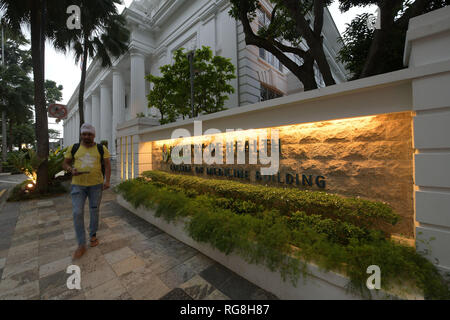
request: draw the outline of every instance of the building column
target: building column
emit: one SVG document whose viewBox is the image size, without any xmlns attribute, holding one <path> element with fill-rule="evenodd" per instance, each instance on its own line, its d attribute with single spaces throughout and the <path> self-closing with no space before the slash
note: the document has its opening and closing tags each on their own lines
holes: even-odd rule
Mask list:
<svg viewBox="0 0 450 320">
<path fill-rule="evenodd" d="M 112 144 L 111 138 L 112 128 L 112 113 L 111 92 L 110 88 L 107 84 L 102 83 L 100 87 L 100 125 L 101 131 L 100 140 L 104 140 L 108 141 L 108 149 L 111 150 Z"/>
<path fill-rule="evenodd" d="M 96 131 L 96 136 L 95 140 L 98 144 L 100 141 L 101 132 L 100 117 L 100 101 L 99 96 L 97 93 L 93 93 L 91 98 L 92 120 L 92 124 L 94 127 Z"/>
<path fill-rule="evenodd" d="M 75 143 L 79 141 L 80 127 L 80 122 L 78 106 L 77 107 L 74 117 L 75 117 Z"/>
<path fill-rule="evenodd" d="M 138 113 L 145 113 L 148 104 L 145 92 L 145 58 L 143 54 L 135 50 L 131 50 L 130 55 L 131 65 L 130 78 L 131 85 L 130 100 L 130 105 L 131 119 L 134 119 Z"/>
<path fill-rule="evenodd" d="M 84 103 L 85 107 L 85 123 L 93 124 L 92 123 L 92 107 L 90 99 L 86 99 Z"/>
<path fill-rule="evenodd" d="M 116 141 L 117 131 L 116 127 L 120 123 L 124 122 L 125 118 L 125 112 L 124 108 L 125 100 L 124 102 L 125 96 L 125 92 L 123 78 L 119 71 L 115 70 L 113 73 L 113 103 L 112 126 L 112 143 L 110 151 L 112 155 L 117 155 L 118 151 L 115 146 L 119 147 L 119 141 Z"/>
<path fill-rule="evenodd" d="M 415 193 L 416 237 L 416 249 L 421 252 L 425 252 L 427 257 L 444 273 L 450 272 L 450 252 L 449 248 L 450 240 L 450 142 L 450 96 L 450 69 L 444 70 L 439 67 L 438 73 L 417 78 L 412 81 L 413 108 L 416 113 L 414 120 L 414 147 Z M 450 6 L 410 19 L 406 40 L 405 62 L 411 68 L 422 68 L 440 62 L 450 62 Z"/>
<path fill-rule="evenodd" d="M 68 120 L 68 142 L 71 146 L 73 138 L 72 122 L 72 118 L 71 116 Z"/>
<path fill-rule="evenodd" d="M 64 147 L 67 147 L 69 144 L 69 133 L 68 118 L 64 120 L 64 128 L 63 135 L 64 143 Z"/>
<path fill-rule="evenodd" d="M 75 140 L 75 116 L 76 115 L 72 114 L 71 119 L 71 144 L 74 144 Z"/>
</svg>

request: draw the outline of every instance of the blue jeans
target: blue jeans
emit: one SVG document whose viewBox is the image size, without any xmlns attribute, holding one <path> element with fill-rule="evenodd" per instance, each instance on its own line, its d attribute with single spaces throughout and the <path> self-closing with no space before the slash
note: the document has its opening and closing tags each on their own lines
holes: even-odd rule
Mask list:
<svg viewBox="0 0 450 320">
<path fill-rule="evenodd" d="M 89 229 L 91 238 L 98 231 L 99 215 L 99 209 L 102 196 L 102 190 L 103 184 L 99 184 L 91 186 L 71 185 L 71 192 L 73 211 L 73 218 L 75 231 L 78 245 L 85 245 L 86 241 L 85 235 L 84 212 L 84 208 L 86 197 L 89 197 L 90 224 Z"/>
</svg>

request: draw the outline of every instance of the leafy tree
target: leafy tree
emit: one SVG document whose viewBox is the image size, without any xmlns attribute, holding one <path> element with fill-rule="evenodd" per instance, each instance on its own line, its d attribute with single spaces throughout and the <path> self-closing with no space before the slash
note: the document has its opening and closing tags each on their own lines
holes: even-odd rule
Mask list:
<svg viewBox="0 0 450 320">
<path fill-rule="evenodd" d="M 49 138 L 55 140 L 53 139 L 58 139 L 60 134 L 61 133 L 57 130 L 53 129 L 49 129 Z"/>
<path fill-rule="evenodd" d="M 45 83 L 45 91 L 47 107 L 48 105 L 58 102 L 62 100 L 62 94 L 63 86 L 61 85 L 57 85 L 55 81 L 50 80 L 46 80 Z"/>
<path fill-rule="evenodd" d="M 346 63 L 348 68 L 353 74 L 352 79 L 361 78 L 393 71 L 403 68 L 403 57 L 406 34 L 408 28 L 409 20 L 414 17 L 440 8 L 450 4 L 450 0 L 340 0 L 340 10 L 344 12 L 353 7 L 360 6 L 376 5 L 380 8 L 381 22 L 381 28 L 372 31 L 367 28 L 367 20 L 368 14 L 359 15 L 349 24 L 343 37 L 344 45 L 345 45 L 339 54 L 339 59 L 344 63 Z"/>
<path fill-rule="evenodd" d="M 5 112 L 6 118 L 4 124 L 8 133 L 7 145 L 3 145 L 2 148 L 12 150 L 14 136 L 13 131 L 14 126 L 20 124 L 29 122 L 33 116 L 31 109 L 33 102 L 33 84 L 29 76 L 31 69 L 31 54 L 29 50 L 20 49 L 30 43 L 19 33 L 15 32 L 6 26 L 5 26 L 5 66 L 0 65 L 0 77 L 2 81 L 0 83 L 0 108 L 1 112 Z"/>
<path fill-rule="evenodd" d="M 22 144 L 31 145 L 35 145 L 36 141 L 35 134 L 34 125 L 31 121 L 27 123 L 22 123 L 13 125 L 12 128 L 12 134 L 10 139 L 12 144 L 16 146 L 21 150 Z"/>
<path fill-rule="evenodd" d="M 161 124 L 175 121 L 177 117 L 182 116 L 183 119 L 191 114 L 190 73 L 190 65 L 186 53 L 183 48 L 174 51 L 174 65 L 165 65 L 160 68 L 162 76 L 147 75 L 146 79 L 154 85 L 148 97 L 149 102 L 148 107 L 156 107 L 161 113 Z M 230 80 L 236 78 L 234 66 L 229 59 L 219 56 L 213 56 L 211 48 L 204 46 L 200 49 L 195 50 L 193 65 L 196 72 L 194 80 L 194 115 L 202 113 L 207 114 L 224 110 L 224 103 L 228 98 L 228 94 L 234 93 L 234 89 L 229 83 Z"/>
<path fill-rule="evenodd" d="M 81 59 L 82 68 L 81 79 L 80 81 L 78 105 L 80 118 L 80 128 L 84 121 L 84 94 L 88 59 L 95 56 L 99 58 L 103 67 L 108 67 L 112 65 L 111 57 L 118 57 L 127 51 L 130 32 L 127 28 L 124 16 L 119 14 L 117 10 L 116 4 L 121 4 L 121 0 L 75 0 L 71 3 L 79 6 L 81 10 L 81 29 L 76 29 L 70 30 L 66 28 L 60 31 L 57 37 L 56 47 L 64 52 L 69 48 L 75 53 L 75 62 L 79 63 Z"/>
<path fill-rule="evenodd" d="M 48 123 L 44 83 L 45 42 L 46 38 L 55 41 L 58 31 L 66 28 L 66 8 L 71 4 L 72 0 L 64 0 L 52 1 L 50 6 L 48 0 L 0 0 L 0 10 L 4 12 L 4 17 L 9 26 L 13 30 L 20 30 L 21 25 L 29 25 L 31 30 L 31 50 L 33 71 L 34 87 L 35 123 L 35 129 L 37 141 L 37 156 L 39 160 L 39 165 L 37 169 L 37 190 L 41 193 L 46 193 L 48 189 L 49 178 L 48 173 L 48 156 L 49 152 Z"/>
<path fill-rule="evenodd" d="M 270 52 L 303 83 L 305 91 L 318 88 L 314 75 L 314 64 L 316 63 L 327 86 L 335 84 L 331 71 L 324 52 L 322 32 L 324 8 L 332 2 L 332 0 L 268 0 L 273 6 L 268 25 L 262 27 L 255 33 L 252 28 L 251 24 L 257 15 L 258 10 L 262 10 L 259 0 L 231 0 L 232 6 L 229 15 L 241 21 L 245 35 L 246 45 L 254 45 Z M 300 43 L 305 43 L 308 49 L 301 49 Z M 301 62 L 300 66 L 292 56 L 297 56 Z"/>
</svg>

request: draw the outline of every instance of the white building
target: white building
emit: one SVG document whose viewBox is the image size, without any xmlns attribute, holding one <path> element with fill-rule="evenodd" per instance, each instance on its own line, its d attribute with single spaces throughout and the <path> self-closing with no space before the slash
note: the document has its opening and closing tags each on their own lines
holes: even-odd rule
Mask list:
<svg viewBox="0 0 450 320">
<path fill-rule="evenodd" d="M 190 50 L 204 46 L 210 46 L 214 54 L 230 58 L 236 69 L 236 78 L 231 83 L 236 90 L 226 102 L 225 107 L 232 108 L 254 103 L 259 101 L 302 91 L 302 85 L 272 54 L 254 46 L 246 46 L 241 23 L 228 15 L 231 5 L 228 0 L 136 0 L 124 11 L 131 34 L 128 52 L 114 61 L 111 68 L 102 68 L 100 62 L 94 58 L 87 71 L 85 91 L 85 122 L 92 123 L 97 131 L 96 142 L 107 140 L 109 149 L 114 159 L 116 154 L 116 126 L 128 121 L 145 126 L 154 126 L 159 124 L 159 113 L 157 109 L 149 109 L 146 95 L 150 92 L 150 84 L 144 79 L 147 74 L 160 75 L 159 67 L 171 63 L 173 51 L 181 47 Z M 345 81 L 345 67 L 335 59 L 340 47 L 338 41 L 339 33 L 328 10 L 325 10 L 323 31 L 325 51 L 334 77 L 337 83 Z M 78 87 L 68 102 L 68 116 L 64 123 L 64 141 L 65 147 L 79 141 Z M 260 1 L 268 9 L 267 13 L 260 13 L 254 23 L 255 29 L 269 17 L 270 7 L 268 1 Z M 142 113 L 146 116 L 135 121 L 137 115 Z M 320 83 L 320 72 L 316 77 Z"/>
</svg>

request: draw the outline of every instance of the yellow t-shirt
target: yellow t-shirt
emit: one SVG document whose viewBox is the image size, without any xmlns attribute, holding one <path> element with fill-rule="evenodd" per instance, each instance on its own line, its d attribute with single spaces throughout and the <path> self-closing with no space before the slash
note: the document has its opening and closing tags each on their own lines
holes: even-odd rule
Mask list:
<svg viewBox="0 0 450 320">
<path fill-rule="evenodd" d="M 101 157 L 96 145 L 88 148 L 80 144 L 80 145 L 74 156 L 75 160 L 73 166 L 75 168 L 80 172 L 83 171 L 89 171 L 89 173 L 85 173 L 77 176 L 72 176 L 72 184 L 85 186 L 89 186 L 101 184 L 105 181 L 101 170 L 101 164 L 100 159 Z M 66 150 L 65 156 L 66 159 L 72 159 L 72 155 L 71 152 L 73 145 Z M 106 159 L 110 157 L 108 149 L 103 145 L 104 154 L 103 158 Z"/>
</svg>

